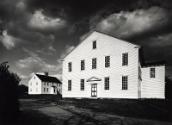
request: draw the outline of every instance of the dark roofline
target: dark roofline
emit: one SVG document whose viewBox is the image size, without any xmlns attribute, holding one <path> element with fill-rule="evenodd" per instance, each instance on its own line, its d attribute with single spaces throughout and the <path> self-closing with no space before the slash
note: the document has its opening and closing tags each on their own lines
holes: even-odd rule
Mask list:
<svg viewBox="0 0 172 125">
<path fill-rule="evenodd" d="M 93 31 L 89 31 L 86 37 L 80 41 L 80 42 L 77 46 L 71 50 L 71 52 L 70 52 L 62 58 L 62 62 L 72 51 L 73 52 L 74 49 L 75 49 L 86 39 L 93 33 L 95 32 L 99 33 L 112 37 L 116 39 L 118 39 L 131 44 L 141 47 L 141 46 L 130 42 L 125 40 L 121 39 L 115 37 L 110 34 L 101 32 L 97 30 L 91 30 Z"/>
<path fill-rule="evenodd" d="M 142 68 L 147 67 L 160 66 L 164 66 L 166 64 L 165 61 L 152 61 L 150 62 L 144 62 L 142 66 Z"/>
<path fill-rule="evenodd" d="M 59 83 L 62 84 L 62 83 L 58 78 L 50 76 L 38 74 L 34 74 L 42 81 L 51 82 Z"/>
</svg>

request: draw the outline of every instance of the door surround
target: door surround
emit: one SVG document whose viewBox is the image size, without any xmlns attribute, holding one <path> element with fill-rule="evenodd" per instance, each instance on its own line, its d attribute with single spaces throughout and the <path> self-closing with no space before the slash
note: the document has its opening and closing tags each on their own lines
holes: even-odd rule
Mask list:
<svg viewBox="0 0 172 125">
<path fill-rule="evenodd" d="M 97 97 L 97 83 L 92 83 L 91 86 L 91 97 Z"/>
</svg>

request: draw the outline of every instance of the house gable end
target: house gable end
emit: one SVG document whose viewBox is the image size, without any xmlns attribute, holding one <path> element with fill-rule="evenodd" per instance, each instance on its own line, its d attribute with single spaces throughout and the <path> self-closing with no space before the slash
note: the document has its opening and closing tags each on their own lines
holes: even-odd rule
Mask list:
<svg viewBox="0 0 172 125">
<path fill-rule="evenodd" d="M 67 57 L 68 58 L 75 52 L 76 52 L 77 49 L 81 47 L 79 46 L 84 46 L 85 44 L 85 42 L 92 42 L 101 40 L 102 38 L 106 38 L 104 39 L 108 38 L 111 39 L 109 40 L 114 42 L 111 44 L 115 44 L 118 45 L 118 43 L 121 43 L 126 46 L 130 46 L 134 48 L 140 48 L 140 46 L 126 41 L 118 39 L 110 35 L 102 33 L 97 31 L 92 31 L 94 32 L 91 32 L 77 45 L 71 52 L 66 55 L 63 59 L 64 61 Z M 90 48 L 92 49 L 91 45 Z"/>
</svg>

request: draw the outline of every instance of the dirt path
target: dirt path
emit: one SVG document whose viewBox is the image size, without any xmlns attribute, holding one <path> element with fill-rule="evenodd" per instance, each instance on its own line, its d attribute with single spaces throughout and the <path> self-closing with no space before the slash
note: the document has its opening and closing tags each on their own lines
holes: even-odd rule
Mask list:
<svg viewBox="0 0 172 125">
<path fill-rule="evenodd" d="M 122 117 L 114 115 L 107 114 L 101 113 L 97 113 L 92 111 L 88 109 L 83 109 L 72 106 L 64 106 L 56 105 L 55 103 L 45 104 L 36 100 L 25 100 L 21 103 L 23 103 L 23 111 L 27 110 L 33 110 L 34 112 L 38 111 L 41 114 L 43 114 L 43 116 L 47 116 L 48 122 L 50 123 L 51 121 L 51 125 L 135 125 L 133 124 L 140 125 L 172 125 L 170 124 L 172 123 L 149 120 L 138 119 L 134 118 Z M 45 118 L 43 117 L 45 119 L 47 118 L 45 117 Z"/>
<path fill-rule="evenodd" d="M 71 107 L 53 106 L 52 107 L 48 107 L 37 109 L 41 112 L 51 117 L 54 122 L 52 123 L 57 124 L 58 122 L 58 125 L 115 125 L 121 125 L 121 118 L 117 117 L 115 117 L 99 114 L 94 113 L 88 110 L 76 109 L 78 108 Z"/>
<path fill-rule="evenodd" d="M 54 106 L 37 109 L 41 112 L 51 117 L 53 122 L 52 122 L 53 124 L 64 125 L 131 125 L 135 124 L 140 125 L 171 125 L 171 123 L 165 122 L 156 121 L 150 120 L 146 120 L 133 118 L 121 117 L 119 116 L 106 114 L 93 112 L 89 110 L 85 109 L 81 109 L 74 107 L 57 106 Z"/>
</svg>

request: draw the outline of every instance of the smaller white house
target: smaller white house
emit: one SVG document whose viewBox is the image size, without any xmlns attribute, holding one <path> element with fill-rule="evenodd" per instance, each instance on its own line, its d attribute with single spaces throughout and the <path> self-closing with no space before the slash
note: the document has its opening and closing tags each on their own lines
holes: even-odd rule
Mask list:
<svg viewBox="0 0 172 125">
<path fill-rule="evenodd" d="M 28 94 L 61 94 L 62 92 L 62 84 L 56 77 L 48 76 L 48 73 L 43 74 L 45 75 L 38 74 L 34 74 L 30 80 L 29 79 L 28 86 Z"/>
</svg>

